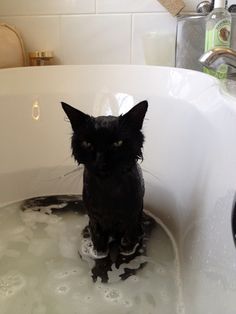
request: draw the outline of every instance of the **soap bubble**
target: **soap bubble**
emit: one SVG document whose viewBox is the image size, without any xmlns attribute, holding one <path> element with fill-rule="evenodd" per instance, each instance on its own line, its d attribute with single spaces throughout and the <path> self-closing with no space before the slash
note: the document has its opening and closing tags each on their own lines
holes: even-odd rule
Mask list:
<svg viewBox="0 0 236 314">
<path fill-rule="evenodd" d="M 183 303 L 181 301 L 178 305 L 177 303 L 177 314 L 185 314 L 185 308 Z"/>
<path fill-rule="evenodd" d="M 130 307 L 134 304 L 129 300 L 124 300 L 123 303 L 124 306 L 125 304 L 125 307 Z"/>
<path fill-rule="evenodd" d="M 56 288 L 56 292 L 59 294 L 66 294 L 70 291 L 70 287 L 67 285 L 61 285 L 57 287 Z"/>
<path fill-rule="evenodd" d="M 121 298 L 121 294 L 119 290 L 115 289 L 107 289 L 105 292 L 104 296 L 106 300 L 113 301 L 119 300 Z"/>
<path fill-rule="evenodd" d="M 84 297 L 85 302 L 87 303 L 91 303 L 93 300 L 92 296 L 90 295 L 88 295 Z"/>
<path fill-rule="evenodd" d="M 26 284 L 26 282 L 24 276 L 19 273 L 15 272 L 9 272 L 9 273 L 1 277 L 0 278 L 0 297 L 9 297 L 13 295 L 22 289 Z"/>
</svg>

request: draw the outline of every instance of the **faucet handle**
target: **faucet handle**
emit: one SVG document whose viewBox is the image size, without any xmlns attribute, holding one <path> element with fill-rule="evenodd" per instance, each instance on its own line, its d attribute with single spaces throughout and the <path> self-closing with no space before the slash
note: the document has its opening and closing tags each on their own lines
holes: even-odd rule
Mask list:
<svg viewBox="0 0 236 314">
<path fill-rule="evenodd" d="M 199 58 L 199 62 L 204 66 L 208 68 L 211 68 L 215 70 L 222 64 L 226 64 L 234 68 L 236 68 L 236 51 L 230 48 L 223 48 L 217 47 L 219 48 L 214 48 L 206 52 Z"/>
<path fill-rule="evenodd" d="M 232 13 L 236 13 L 236 5 L 234 4 L 232 4 L 229 8 L 229 12 Z"/>
<path fill-rule="evenodd" d="M 210 1 L 204 1 L 200 2 L 197 6 L 196 11 L 197 9 L 197 13 L 205 14 L 206 15 L 210 13 L 212 9 L 212 5 Z"/>
</svg>

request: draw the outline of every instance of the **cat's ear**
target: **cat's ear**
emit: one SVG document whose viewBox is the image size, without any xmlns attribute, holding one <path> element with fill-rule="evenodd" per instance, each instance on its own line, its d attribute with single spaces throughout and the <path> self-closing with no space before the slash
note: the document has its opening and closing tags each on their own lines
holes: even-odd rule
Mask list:
<svg viewBox="0 0 236 314">
<path fill-rule="evenodd" d="M 63 102 L 61 102 L 62 107 L 65 112 L 71 123 L 72 128 L 74 131 L 81 127 L 83 125 L 90 119 L 90 116 L 77 109 L 76 109 L 69 105 Z"/>
<path fill-rule="evenodd" d="M 148 106 L 148 102 L 146 101 L 142 101 L 136 105 L 125 114 L 122 116 L 120 118 L 122 122 L 123 123 L 131 125 L 135 128 L 139 130 L 142 128 L 144 118 L 147 111 Z"/>
</svg>

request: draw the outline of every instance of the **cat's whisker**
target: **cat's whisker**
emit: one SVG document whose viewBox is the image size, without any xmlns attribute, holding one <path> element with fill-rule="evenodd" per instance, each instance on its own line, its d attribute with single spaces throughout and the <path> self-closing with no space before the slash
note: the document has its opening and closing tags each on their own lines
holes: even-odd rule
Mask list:
<svg viewBox="0 0 236 314">
<path fill-rule="evenodd" d="M 69 186 L 72 191 L 77 190 L 78 188 L 79 185 L 80 187 L 80 183 L 82 176 L 80 177 L 71 177 L 67 178 L 71 181 L 67 181 L 67 186 Z"/>
<path fill-rule="evenodd" d="M 69 175 L 79 172 L 83 170 L 83 166 L 78 166 L 80 167 L 77 167 L 74 169 L 70 171 L 65 173 L 66 174 L 64 174 L 59 177 L 63 178 L 67 177 Z"/>
<path fill-rule="evenodd" d="M 82 168 L 78 169 L 75 169 L 62 175 L 56 178 L 59 180 L 62 180 L 68 184 L 70 183 L 68 182 L 72 182 L 71 181 L 76 183 L 77 185 L 81 181 L 83 177 L 82 172 Z"/>
<path fill-rule="evenodd" d="M 149 170 L 144 168 L 145 167 L 141 167 L 142 171 L 149 174 L 150 175 L 159 181 L 161 181 L 159 177 L 158 176 L 154 174 L 150 171 Z"/>
<path fill-rule="evenodd" d="M 42 181 L 46 181 L 48 182 L 58 180 L 62 180 L 62 179 L 64 180 L 72 177 L 72 176 L 75 172 L 77 175 L 78 171 L 80 175 L 81 174 L 79 177 L 82 177 L 82 174 L 83 166 L 79 167 L 77 167 L 74 169 L 59 175 L 52 176 L 51 178 L 42 180 Z M 61 166 L 56 167 L 53 171 L 56 172 L 56 170 L 61 168 Z"/>
</svg>

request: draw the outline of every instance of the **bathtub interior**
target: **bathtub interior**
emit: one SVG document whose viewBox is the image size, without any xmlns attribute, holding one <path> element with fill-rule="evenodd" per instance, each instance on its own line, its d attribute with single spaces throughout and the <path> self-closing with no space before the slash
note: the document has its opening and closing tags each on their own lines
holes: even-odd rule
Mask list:
<svg viewBox="0 0 236 314">
<path fill-rule="evenodd" d="M 135 104 L 146 98 L 150 104 L 144 124 L 145 141 L 144 152 L 144 160 L 141 165 L 144 175 L 146 188 L 145 207 L 159 217 L 172 233 L 178 248 L 184 303 L 186 313 L 197 314 L 205 312 L 209 313 L 224 313 L 232 314 L 235 308 L 234 296 L 236 288 L 236 256 L 231 227 L 231 214 L 235 197 L 236 175 L 236 152 L 233 135 L 236 131 L 236 120 L 235 101 L 222 95 L 216 80 L 204 74 L 168 68 L 142 67 L 108 66 L 104 67 L 94 66 L 64 66 L 39 69 L 26 69 L 4 70 L 0 74 L 0 82 L 3 87 L 0 92 L 0 132 L 1 152 L 0 175 L 0 201 L 1 205 L 14 201 L 40 195 L 65 194 L 79 194 L 82 188 L 82 171 L 78 170 L 71 156 L 70 147 L 71 128 L 60 106 L 61 100 L 68 103 L 87 113 L 95 115 L 120 114 L 125 112 Z M 177 313 L 182 310 L 181 305 Z"/>
</svg>

